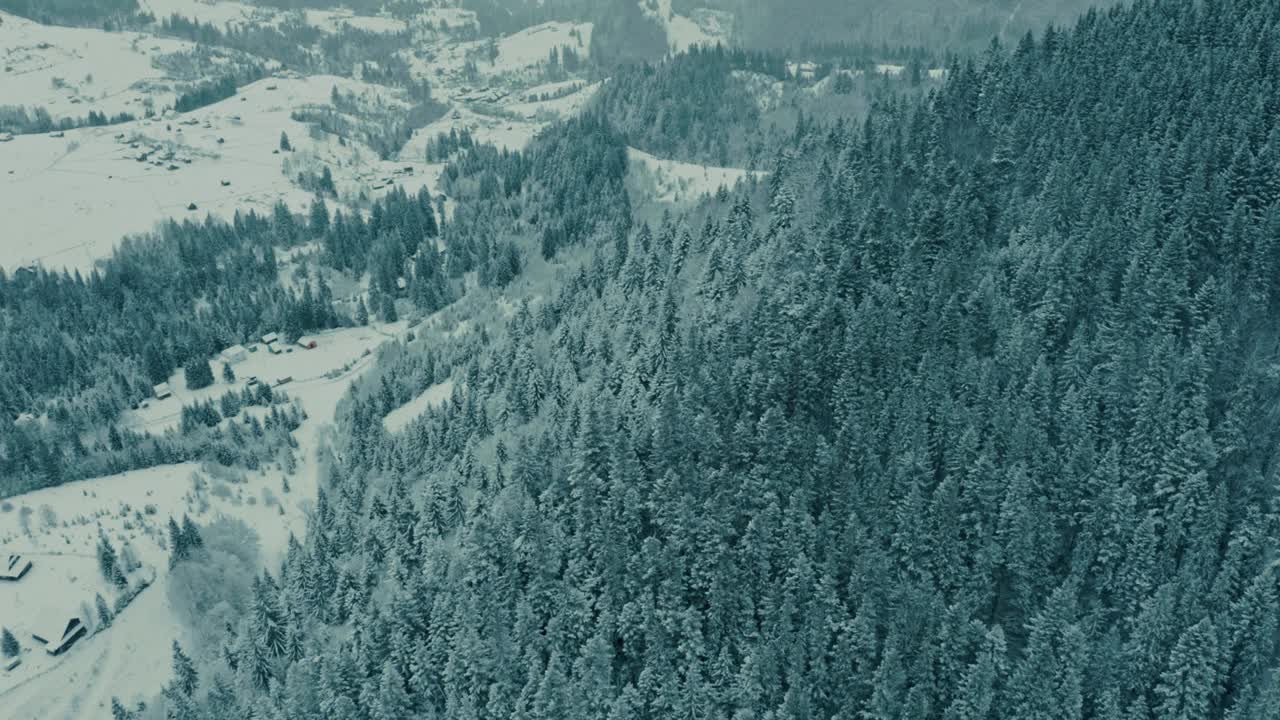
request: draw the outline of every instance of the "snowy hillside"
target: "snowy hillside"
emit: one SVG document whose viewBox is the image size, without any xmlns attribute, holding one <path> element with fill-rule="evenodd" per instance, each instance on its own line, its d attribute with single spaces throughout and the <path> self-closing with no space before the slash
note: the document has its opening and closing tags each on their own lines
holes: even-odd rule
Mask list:
<svg viewBox="0 0 1280 720">
<path fill-rule="evenodd" d="M 87 270 L 125 235 L 149 230 L 156 222 L 167 218 L 202 219 L 208 214 L 230 219 L 237 210 L 269 211 L 278 200 L 303 211 L 313 195 L 290 184 L 290 179 L 307 163 L 318 169 L 320 161 L 332 168 L 339 186 L 355 190 L 373 185 L 363 178 L 386 175 L 411 163 L 381 163 L 372 151 L 351 142 L 341 146 L 334 136 L 311 137 L 306 124 L 291 119 L 291 112 L 302 107 L 327 105 L 334 86 L 346 92 L 374 92 L 395 98 L 387 91 L 344 78 L 317 76 L 306 78 L 270 78 L 241 89 L 239 95 L 193 112 L 105 127 L 70 130 L 64 136 L 28 135 L 0 145 L 0 212 L 22 231 L 0 236 L 0 266 L 12 267 L 33 262 Z M 294 152 L 277 153 L 282 131 L 288 135 Z"/>
<path fill-rule="evenodd" d="M 159 66 L 166 55 L 193 50 L 194 45 L 185 41 L 154 37 L 136 33 L 110 33 L 92 29 L 45 26 L 0 11 L 0 105 L 19 105 L 46 108 L 53 119 L 84 117 L 91 110 L 111 115 L 126 112 L 142 117 L 148 100 L 158 109 L 172 104 L 176 92 L 189 85 L 188 79 L 177 79 Z"/>
<path fill-rule="evenodd" d="M 639 0 L 642 10 L 650 17 L 654 18 L 667 33 L 669 47 L 673 53 L 685 51 L 696 45 L 710 46 L 728 43 L 732 24 L 731 16 L 727 13 L 714 11 L 709 9 L 698 9 L 689 17 L 675 13 L 671 6 L 671 0 Z"/>
<path fill-rule="evenodd" d="M 706 196 L 714 193 L 722 187 L 731 191 L 739 182 L 754 174 L 743 169 L 707 166 L 659 158 L 634 148 L 628 148 L 629 184 L 633 192 L 639 192 L 648 199 L 662 204 L 683 205 L 694 203 Z M 768 174 L 757 170 L 754 175 L 758 180 Z"/>
<path fill-rule="evenodd" d="M 338 401 L 354 380 L 373 365 L 372 349 L 405 331 L 403 323 L 322 333 L 317 349 L 275 356 L 262 352 L 237 366 L 246 380 L 251 373 L 290 374 L 296 379 L 282 388 L 309 416 L 296 433 L 300 465 L 284 492 L 285 471 L 274 466 L 252 473 L 212 471 L 193 464 L 164 466 L 60 486 L 8 499 L 0 516 L 0 550 L 21 553 L 33 561 L 33 569 L 19 582 L 5 585 L 0 598 L 0 622 L 13 631 L 24 648 L 21 666 L 0 676 L 3 718 L 55 718 L 106 717 L 112 695 L 130 702 L 150 697 L 170 671 L 171 641 L 186 641 L 181 624 L 168 605 L 169 582 L 165 527 L 169 517 L 187 515 L 202 523 L 224 514 L 244 520 L 258 534 L 265 566 L 278 567 L 291 533 L 300 537 L 315 496 L 316 451 L 331 424 Z M 86 601 L 91 608 L 96 591 L 112 596 L 100 575 L 93 555 L 100 529 L 119 547 L 127 545 L 155 574 L 155 580 L 107 628 L 80 641 L 62 656 L 50 656 L 29 636 L 34 622 L 49 608 L 74 612 Z M 181 391 L 168 404 L 153 405 L 153 413 L 136 419 L 157 432 L 169 424 L 165 414 L 198 397 Z M 213 389 L 224 393 L 228 386 L 220 382 Z"/>
</svg>

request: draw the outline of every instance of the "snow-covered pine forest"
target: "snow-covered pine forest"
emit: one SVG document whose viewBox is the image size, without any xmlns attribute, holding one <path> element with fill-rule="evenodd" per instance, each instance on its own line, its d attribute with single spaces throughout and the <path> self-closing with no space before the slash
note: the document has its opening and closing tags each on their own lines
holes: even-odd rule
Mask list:
<svg viewBox="0 0 1280 720">
<path fill-rule="evenodd" d="M 265 211 L 162 216 L 152 232 L 118 240 L 84 268 L 8 262 L 0 274 L 0 549 L 21 549 L 35 567 L 15 584 L 16 614 L 0 604 L 0 626 L 31 607 L 22 588 L 76 576 L 92 627 L 67 653 L 48 660 L 27 632 L 2 639 L 24 664 L 0 681 L 14 715 L 116 719 L 722 718 L 726 720 L 1254 719 L 1280 717 L 1276 398 L 1280 396 L 1280 102 L 1274 82 L 1280 6 L 1266 0 L 1137 0 L 1054 24 L 1048 3 L 962 3 L 938 22 L 921 21 L 913 4 L 867 7 L 884 31 L 874 38 L 833 36 L 841 10 L 808 2 L 827 23 L 806 25 L 796 13 L 765 43 L 753 24 L 786 14 L 785 3 L 352 3 L 215 4 L 224 25 L 188 21 L 176 1 L 161 32 L 259 59 L 226 92 L 200 84 L 209 123 L 295 83 L 333 72 L 333 91 L 271 96 L 264 143 L 280 196 L 255 195 Z M 7 151 L 120 126 L 15 129 Z M 74 3 L 41 5 L 44 22 L 74 23 Z M 104 33 L 156 23 L 119 10 Z M 381 34 L 346 53 L 326 38 Z"/>
</svg>

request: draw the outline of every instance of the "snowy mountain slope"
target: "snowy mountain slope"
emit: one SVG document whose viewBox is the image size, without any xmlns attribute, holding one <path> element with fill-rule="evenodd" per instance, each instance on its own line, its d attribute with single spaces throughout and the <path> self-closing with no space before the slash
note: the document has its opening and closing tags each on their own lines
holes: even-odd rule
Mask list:
<svg viewBox="0 0 1280 720">
<path fill-rule="evenodd" d="M 744 169 L 708 166 L 659 158 L 634 148 L 628 148 L 629 185 L 634 192 L 639 192 L 648 199 L 661 204 L 688 205 L 716 192 L 721 187 L 732 190 L 737 183 L 754 175 L 759 180 L 768 174 L 761 171 L 751 172 Z"/>
<path fill-rule="evenodd" d="M 306 124 L 291 119 L 291 112 L 303 106 L 327 105 L 332 87 L 348 92 L 390 92 L 345 78 L 318 76 L 306 78 L 270 78 L 246 87 L 236 96 L 204 108 L 158 120 L 141 120 L 120 125 L 67 131 L 64 137 L 31 134 L 0 145 L 0 212 L 22 231 L 0 235 L 0 266 L 11 267 L 33 262 L 87 270 L 125 235 L 147 231 L 158 221 L 169 218 L 203 219 L 207 212 L 228 219 L 238 210 L 269 211 L 278 200 L 302 211 L 313 195 L 290 184 L 299 163 L 329 164 L 340 187 L 359 188 L 365 175 L 382 176 L 407 162 L 381 163 L 371 150 L 351 141 L 343 147 L 332 135 L 313 139 Z M 282 131 L 289 136 L 295 152 L 276 154 Z"/>
<path fill-rule="evenodd" d="M 193 50 L 195 46 L 189 42 L 134 33 L 105 32 L 101 30 L 40 25 L 20 17 L 0 12 L 0 105 L 18 105 L 47 108 L 53 120 L 84 117 L 91 109 L 111 115 L 127 111 L 139 117 L 144 115 L 144 101 L 150 99 L 158 109 L 172 104 L 176 92 L 190 84 L 172 77 L 156 63 L 166 54 Z"/>
<path fill-rule="evenodd" d="M 706 9 L 698 9 L 692 18 L 675 13 L 671 6 L 671 0 L 639 0 L 641 8 L 647 15 L 657 20 L 667 33 L 669 47 L 673 53 L 682 52 L 696 45 L 714 45 L 718 43 L 727 43 L 732 22 L 730 14 Z"/>
<path fill-rule="evenodd" d="M 223 514 L 242 519 L 259 534 L 263 566 L 275 568 L 283 558 L 290 533 L 303 536 L 306 516 L 314 501 L 318 471 L 316 453 L 333 420 L 337 404 L 352 382 L 373 365 L 374 356 L 362 354 L 405 332 L 403 323 L 338 330 L 320 335 L 318 349 L 270 357 L 277 364 L 270 370 L 292 373 L 297 379 L 284 388 L 304 409 L 309 417 L 295 433 L 300 461 L 297 473 L 289 477 L 290 493 L 283 493 L 284 472 L 275 466 L 247 475 L 243 483 L 223 483 L 193 464 L 165 466 L 79 482 L 8 499 L 14 510 L 0 515 L 0 547 L 25 553 L 36 565 L 24 581 L 6 587 L 0 598 L 0 622 L 14 629 L 24 647 L 23 664 L 15 672 L 0 674 L 0 717 L 27 718 L 106 717 L 112 695 L 130 703 L 153 696 L 171 673 L 171 641 L 185 641 L 181 625 L 168 604 L 168 552 L 159 545 L 168 517 L 188 514 L 201 524 Z M 32 645 L 23 610 L 41 602 L 56 602 L 55 592 L 66 593 L 67 583 L 27 583 L 39 574 L 65 576 L 69 565 L 90 587 L 98 574 L 93 554 L 99 527 L 118 544 L 127 539 L 143 561 L 156 567 L 157 579 L 102 632 L 83 639 L 62 656 L 51 657 Z M 42 506 L 56 509 L 57 523 L 48 528 L 39 520 Z M 22 508 L 32 508 L 30 536 L 21 530 Z M 248 373 L 260 359 L 257 354 L 241 368 Z M 223 499 L 214 487 L 220 484 L 232 493 Z M 168 424 L 163 419 L 147 424 L 153 430 Z M 193 475 L 206 478 L 200 487 L 193 482 Z M 74 553 L 60 561 L 56 553 Z M 72 595 L 73 606 L 84 592 Z M 225 383 L 214 386 L 225 393 Z M 154 515 L 143 509 L 154 505 Z"/>
</svg>

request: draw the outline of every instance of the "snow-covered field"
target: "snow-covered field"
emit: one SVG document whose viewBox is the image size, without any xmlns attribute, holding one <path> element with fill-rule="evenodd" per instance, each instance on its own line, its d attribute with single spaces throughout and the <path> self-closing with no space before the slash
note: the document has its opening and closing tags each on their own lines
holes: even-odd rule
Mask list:
<svg viewBox="0 0 1280 720">
<path fill-rule="evenodd" d="M 401 151 L 399 156 L 406 161 L 420 161 L 424 159 L 427 143 L 442 134 L 447 134 L 452 130 L 468 130 L 477 141 L 515 150 L 523 149 L 547 123 L 539 120 L 519 120 L 480 114 L 464 106 L 456 106 L 442 118 L 418 130 Z M 433 191 L 436 186 L 431 184 Z"/>
<path fill-rule="evenodd" d="M 429 387 L 414 399 L 392 411 L 383 419 L 384 427 L 390 432 L 398 432 L 427 410 L 438 406 L 449 400 L 453 392 L 454 384 L 450 379 Z"/>
<path fill-rule="evenodd" d="M 229 219 L 238 210 L 269 211 L 278 200 L 301 212 L 313 197 L 288 181 L 306 163 L 329 165 L 341 189 L 358 185 L 360 175 L 383 175 L 410 162 L 381 163 L 373 152 L 352 142 L 343 147 L 331 135 L 312 140 L 307 125 L 290 118 L 291 111 L 309 105 L 328 105 L 330 90 L 382 92 L 356 81 L 330 76 L 302 78 L 268 78 L 241 89 L 237 96 L 185 114 L 112 126 L 66 131 L 65 136 L 25 135 L 0 145 L 0 213 L 16 231 L 0 235 L 0 266 L 10 267 L 36 262 L 86 270 L 98 259 L 106 256 L 124 235 L 148 231 L 161 219 L 202 219 L 208 214 Z M 277 154 L 281 132 L 287 133 L 295 152 Z"/>
<path fill-rule="evenodd" d="M 438 97 L 450 97 L 472 91 L 465 70 L 470 60 L 479 75 L 490 81 L 497 79 L 512 80 L 517 79 L 546 64 L 553 50 L 568 47 L 584 59 L 589 56 L 593 23 L 548 22 L 493 40 L 488 39 L 460 42 L 450 40 L 426 44 L 405 55 L 417 75 L 432 82 Z M 490 49 L 497 53 L 490 58 Z"/>
<path fill-rule="evenodd" d="M 591 23 L 550 22 L 531 27 L 501 38 L 497 44 L 498 54 L 490 68 L 490 73 L 499 74 L 515 72 L 547 61 L 552 50 L 564 47 L 572 48 L 575 52 L 584 57 L 588 55 L 593 27 Z"/>
<path fill-rule="evenodd" d="M 679 205 L 693 203 L 723 187 L 731 190 L 740 182 L 751 174 L 745 169 L 708 166 L 658 158 L 635 148 L 628 148 L 629 181 L 633 187 L 659 203 Z M 760 179 L 768 174 L 758 170 L 754 175 Z"/>
<path fill-rule="evenodd" d="M 567 81 L 560 83 L 553 83 L 534 87 L 520 92 L 518 96 L 526 100 L 503 106 L 508 110 L 528 119 L 549 118 L 557 119 L 570 117 L 581 112 L 599 90 L 600 83 L 585 84 L 580 81 Z M 571 88 L 576 86 L 581 88 L 561 97 L 551 97 L 566 87 Z M 544 93 L 551 99 L 543 100 L 530 100 L 530 98 L 540 98 Z"/>
<path fill-rule="evenodd" d="M 159 544 L 169 517 L 187 514 L 201 524 L 222 515 L 241 518 L 259 534 L 265 567 L 278 568 L 291 533 L 301 537 L 316 492 L 316 451 L 331 424 L 338 402 L 353 380 L 372 365 L 372 355 L 362 355 L 393 335 L 403 335 L 404 322 L 372 328 L 349 328 L 320 335 L 317 349 L 272 357 L 262 351 L 236 367 L 248 372 L 289 372 L 297 378 L 285 388 L 309 416 L 295 435 L 299 443 L 299 470 L 289 478 L 291 492 L 283 493 L 284 471 L 275 466 L 247 475 L 243 483 L 225 483 L 193 464 L 159 467 L 47 489 L 8 499 L 13 508 L 0 514 L 0 550 L 22 552 L 34 561 L 34 569 L 20 582 L 0 586 L 0 623 L 13 629 L 23 646 L 22 665 L 10 673 L 0 673 L 0 716 L 16 718 L 107 717 L 112 695 L 128 702 L 152 697 L 171 674 L 171 640 L 184 640 L 184 630 L 167 603 L 167 551 Z M 141 561 L 155 568 L 156 581 L 116 618 L 110 628 L 79 641 L 64 655 L 52 658 L 29 637 L 28 619 L 39 605 L 75 610 L 83 600 L 91 603 L 102 586 L 94 555 L 99 528 L 120 548 L 126 541 Z M 152 420 L 152 429 L 169 425 L 162 415 Z M 32 532 L 22 530 L 22 516 L 27 515 Z M 48 506 L 55 513 L 51 523 L 42 508 Z M 338 377 L 325 377 L 330 370 L 342 372 Z"/>
<path fill-rule="evenodd" d="M 305 10 L 303 14 L 307 24 L 330 33 L 338 34 L 342 31 L 344 25 L 366 32 L 390 34 L 404 32 L 409 29 L 409 25 L 405 21 L 390 17 L 357 15 L 347 10 Z"/>
<path fill-rule="evenodd" d="M 666 30 L 669 48 L 674 53 L 683 52 L 696 45 L 713 46 L 719 43 L 727 44 L 729 37 L 730 16 L 726 13 L 703 9 L 695 10 L 694 17 L 689 17 L 675 13 L 671 6 L 671 0 L 639 0 L 640 8 L 648 15 L 656 20 Z"/>
<path fill-rule="evenodd" d="M 173 103 L 176 86 L 184 86 L 152 63 L 163 55 L 193 49 L 193 43 L 133 33 L 105 32 L 101 30 L 40 25 L 20 17 L 0 12 L 0 105 L 19 105 L 46 108 L 53 119 L 84 117 L 92 110 L 112 115 L 127 111 L 142 118 L 145 100 L 150 99 L 158 110 Z"/>
</svg>

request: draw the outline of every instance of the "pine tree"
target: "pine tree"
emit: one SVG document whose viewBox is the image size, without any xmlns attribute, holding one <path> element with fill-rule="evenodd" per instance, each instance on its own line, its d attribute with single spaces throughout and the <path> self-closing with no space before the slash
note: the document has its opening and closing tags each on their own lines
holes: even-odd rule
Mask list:
<svg viewBox="0 0 1280 720">
<path fill-rule="evenodd" d="M 183 651 L 175 639 L 172 644 L 172 650 L 174 682 L 178 690 L 187 698 L 193 697 L 198 684 L 198 675 L 194 662 Z"/>
<path fill-rule="evenodd" d="M 323 196 L 318 193 L 312 201 L 310 208 L 310 218 L 309 222 L 312 235 L 318 237 L 323 235 L 328 231 L 330 224 L 330 217 L 328 209 Z M 329 170 L 326 166 L 325 171 Z"/>
<path fill-rule="evenodd" d="M 8 628 L 0 629 L 0 648 L 5 656 L 11 658 L 17 656 L 21 649 L 18 641 Z"/>
<path fill-rule="evenodd" d="M 230 384 L 234 383 L 236 380 L 236 376 L 232 367 L 230 364 L 224 363 L 222 366 L 222 378 L 225 383 Z"/>
<path fill-rule="evenodd" d="M 405 688 L 405 683 L 403 678 L 392 663 L 386 663 L 383 667 L 376 700 L 371 709 L 370 720 L 395 720 L 411 717 L 413 708 L 411 699 Z"/>
<path fill-rule="evenodd" d="M 369 324 L 369 313 L 363 298 L 358 299 L 355 319 L 356 325 L 365 326 Z"/>
<path fill-rule="evenodd" d="M 116 550 L 105 533 L 100 532 L 97 548 L 97 557 L 100 572 L 105 579 L 115 582 L 119 574 L 119 562 Z"/>
<path fill-rule="evenodd" d="M 1206 717 L 1220 689 L 1217 631 L 1209 619 L 1205 618 L 1182 634 L 1169 656 L 1167 668 L 1161 675 L 1155 693 L 1159 700 L 1156 711 L 1159 718 L 1171 720 L 1189 720 Z"/>
<path fill-rule="evenodd" d="M 190 359 L 184 366 L 184 375 L 188 389 L 193 390 L 205 388 L 213 384 L 214 380 L 213 374 L 209 362 L 203 357 L 197 356 Z"/>
<path fill-rule="evenodd" d="M 396 311 L 394 297 L 389 293 L 383 293 L 381 299 L 379 314 L 383 323 L 395 323 L 398 319 L 398 315 Z"/>
<path fill-rule="evenodd" d="M 99 621 L 99 629 L 105 629 L 110 627 L 113 620 L 113 616 L 105 598 L 99 592 L 95 597 L 95 603 Z"/>
<path fill-rule="evenodd" d="M 203 539 L 198 528 L 192 520 L 188 516 L 184 514 L 181 531 L 182 543 L 189 554 L 203 547 Z"/>
<path fill-rule="evenodd" d="M 170 555 L 169 565 L 171 569 L 180 562 L 188 557 L 190 549 L 187 544 L 186 538 L 176 522 L 171 515 L 168 524 L 168 540 Z"/>
<path fill-rule="evenodd" d="M 292 151 L 292 146 L 286 132 L 282 131 L 280 136 L 279 145 L 279 150 L 285 152 Z"/>
</svg>

